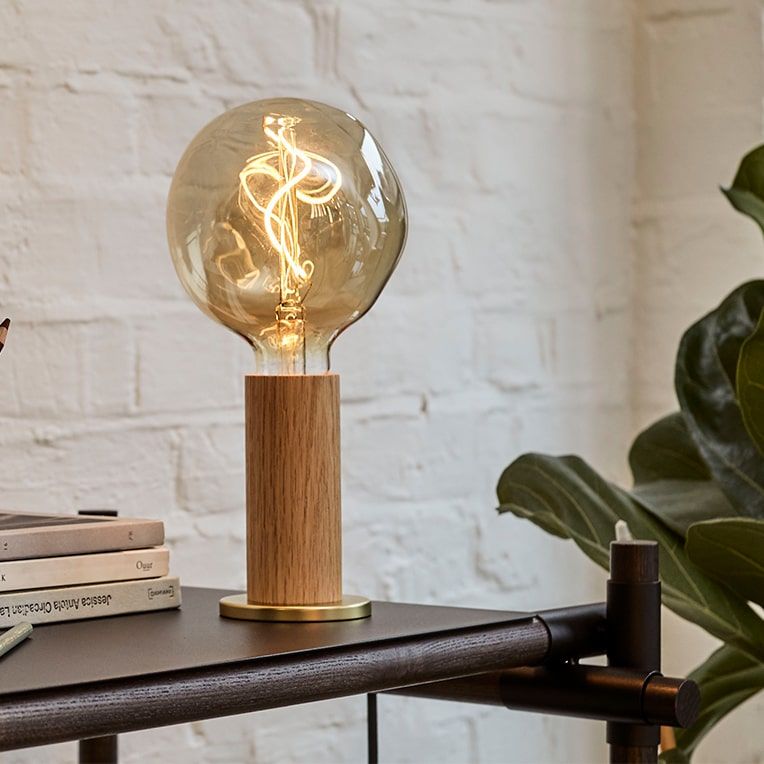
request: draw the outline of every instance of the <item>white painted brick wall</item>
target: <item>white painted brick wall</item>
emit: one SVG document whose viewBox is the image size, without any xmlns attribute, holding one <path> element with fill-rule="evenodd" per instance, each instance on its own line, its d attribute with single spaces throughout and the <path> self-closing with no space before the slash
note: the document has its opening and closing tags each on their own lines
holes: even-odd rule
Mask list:
<svg viewBox="0 0 764 764">
<path fill-rule="evenodd" d="M 343 377 L 343 408 L 346 588 L 379 597 L 492 607 L 537 608 L 602 597 L 604 576 L 575 549 L 518 520 L 495 517 L 493 488 L 502 468 L 523 450 L 580 451 L 612 477 L 625 477 L 625 452 L 636 427 L 671 407 L 672 358 L 681 330 L 735 284 L 760 272 L 761 237 L 727 208 L 714 186 L 730 179 L 738 156 L 761 138 L 762 50 L 760 0 L 386 0 L 184 0 L 0 0 L 0 310 L 15 320 L 0 366 L 0 439 L 4 458 L 0 487 L 3 504 L 51 511 L 104 504 L 164 518 L 173 549 L 173 565 L 188 584 L 243 586 L 242 375 L 252 364 L 243 342 L 212 324 L 188 302 L 175 279 L 164 239 L 164 201 L 175 162 L 196 131 L 217 113 L 238 103 L 282 93 L 324 100 L 357 114 L 379 138 L 402 177 L 412 227 L 405 257 L 374 311 L 338 341 L 332 363 Z M 382 756 L 388 762 L 590 762 L 604 758 L 601 725 L 425 701 L 382 697 Z M 127 762 L 350 762 L 364 759 L 363 699 L 358 698 L 123 736 L 122 749 Z M 754 711 L 761 703 L 722 727 L 699 760 L 757 760 Z M 672 620 L 666 669 L 686 670 L 710 645 Z M 73 745 L 0 756 L 5 762 L 72 761 Z"/>
</svg>

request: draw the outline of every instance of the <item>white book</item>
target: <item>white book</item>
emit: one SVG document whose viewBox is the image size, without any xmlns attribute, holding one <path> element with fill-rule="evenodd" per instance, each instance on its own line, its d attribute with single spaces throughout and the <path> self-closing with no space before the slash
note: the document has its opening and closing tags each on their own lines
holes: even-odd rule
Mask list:
<svg viewBox="0 0 764 764">
<path fill-rule="evenodd" d="M 34 624 L 42 624 L 180 607 L 181 601 L 180 581 L 176 576 L 153 579 L 17 592 L 0 595 L 0 628 L 8 628 L 25 621 Z"/>
<path fill-rule="evenodd" d="M 163 546 L 146 549 L 19 560 L 0 562 L 0 592 L 69 586 L 73 585 L 163 577 L 169 573 L 169 550 Z"/>
<path fill-rule="evenodd" d="M 164 527 L 161 521 L 147 519 L 76 515 L 44 515 L 29 513 L 0 511 L 0 560 L 10 560 L 94 553 L 157 546 L 164 543 Z"/>
</svg>

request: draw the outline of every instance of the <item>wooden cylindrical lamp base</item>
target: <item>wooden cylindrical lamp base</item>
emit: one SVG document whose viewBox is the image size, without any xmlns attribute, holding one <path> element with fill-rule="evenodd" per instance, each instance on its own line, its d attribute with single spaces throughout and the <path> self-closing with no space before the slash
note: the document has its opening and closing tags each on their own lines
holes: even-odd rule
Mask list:
<svg viewBox="0 0 764 764">
<path fill-rule="evenodd" d="M 245 377 L 247 512 L 247 594 L 221 599 L 221 615 L 252 620 L 340 620 L 364 617 L 370 614 L 370 603 L 364 597 L 342 597 L 339 375 L 329 374 L 272 376 L 250 375 Z"/>
</svg>

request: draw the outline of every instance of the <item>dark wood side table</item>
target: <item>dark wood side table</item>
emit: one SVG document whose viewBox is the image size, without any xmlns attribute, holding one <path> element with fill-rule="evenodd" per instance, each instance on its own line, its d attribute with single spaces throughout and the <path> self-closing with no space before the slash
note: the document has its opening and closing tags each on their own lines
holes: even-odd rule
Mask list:
<svg viewBox="0 0 764 764">
<path fill-rule="evenodd" d="M 80 739 L 80 762 L 116 762 L 116 734 L 357 694 L 369 695 L 369 761 L 376 762 L 376 693 L 389 691 L 432 698 L 498 705 L 535 712 L 562 714 L 607 721 L 611 762 L 632 764 L 656 762 L 658 725 L 688 726 L 697 717 L 699 693 L 693 682 L 660 674 L 660 593 L 657 578 L 657 547 L 651 542 L 613 542 L 607 603 L 563 608 L 536 614 L 375 602 L 371 618 L 329 623 L 262 623 L 220 618 L 217 603 L 228 591 L 184 587 L 182 609 L 36 627 L 31 638 L 0 660 L 0 751 Z M 607 654 L 609 667 L 578 665 L 581 658 Z M 643 563 L 652 557 L 653 569 Z"/>
<path fill-rule="evenodd" d="M 372 618 L 355 621 L 301 624 L 257 623 L 219 618 L 218 601 L 225 591 L 184 587 L 182 609 L 36 627 L 31 639 L 0 660 L 0 750 L 89 738 L 362 693 L 369 693 L 516 666 L 535 665 L 544 661 L 550 643 L 547 628 L 533 614 L 374 602 Z"/>
</svg>

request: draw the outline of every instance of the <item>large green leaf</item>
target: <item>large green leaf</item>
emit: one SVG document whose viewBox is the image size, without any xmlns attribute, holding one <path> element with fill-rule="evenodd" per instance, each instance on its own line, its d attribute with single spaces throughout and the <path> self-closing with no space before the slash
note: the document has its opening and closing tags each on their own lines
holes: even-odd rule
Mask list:
<svg viewBox="0 0 764 764">
<path fill-rule="evenodd" d="M 515 461 L 502 474 L 497 489 L 501 512 L 511 512 L 529 519 L 545 528 L 551 525 L 566 532 L 589 557 L 606 569 L 609 563 L 609 543 L 614 539 L 614 524 L 619 519 L 625 520 L 635 538 L 656 540 L 660 543 L 663 603 L 683 618 L 695 622 L 715 636 L 755 656 L 764 659 L 764 623 L 746 603 L 710 579 L 688 559 L 679 538 L 651 516 L 629 493 L 605 481 L 582 460 L 574 456 L 554 457 L 527 453 Z"/>
<path fill-rule="evenodd" d="M 693 524 L 688 530 L 686 548 L 689 558 L 709 575 L 729 587 L 740 596 L 764 606 L 764 521 L 747 519 L 720 519 Z"/>
<path fill-rule="evenodd" d="M 711 479 L 711 474 L 689 434 L 683 418 L 680 412 L 675 412 L 660 419 L 638 435 L 631 447 L 628 458 L 635 484 L 642 484 L 665 479 L 701 481 Z"/>
<path fill-rule="evenodd" d="M 710 472 L 689 434 L 681 413 L 676 412 L 661 419 L 642 432 L 635 440 L 629 452 L 629 462 L 634 478 L 632 493 L 644 507 L 676 533 L 683 537 L 690 524 L 712 518 L 734 516 L 739 514 L 731 505 L 719 487 L 711 478 Z"/>
<path fill-rule="evenodd" d="M 631 493 L 641 505 L 679 536 L 684 538 L 689 527 L 696 523 L 712 518 L 738 517 L 740 514 L 730 503 L 717 484 L 710 480 L 701 481 L 679 480 L 662 480 L 634 486 Z"/>
<path fill-rule="evenodd" d="M 691 673 L 689 677 L 699 684 L 701 695 L 701 706 L 698 718 L 690 728 L 677 730 L 676 735 L 678 748 L 689 756 L 712 727 L 731 711 L 764 688 L 764 664 L 729 646 L 725 645 L 718 649 L 702 664 Z"/>
<path fill-rule="evenodd" d="M 682 338 L 677 357 L 675 380 L 677 394 L 688 431 L 715 479 L 729 500 L 741 514 L 764 519 L 764 459 L 753 443 L 745 427 L 736 397 L 736 377 L 737 363 L 743 341 L 751 334 L 764 306 L 764 281 L 754 281 L 743 285 L 726 298 L 717 309 L 689 328 Z"/>
<path fill-rule="evenodd" d="M 760 146 L 747 154 L 743 158 L 730 188 L 722 190 L 734 208 L 750 217 L 764 230 L 764 146 Z"/>
<path fill-rule="evenodd" d="M 763 310 L 753 333 L 743 342 L 738 361 L 736 379 L 737 396 L 741 411 L 744 424 L 751 438 L 761 454 L 764 454 L 764 312 Z"/>
</svg>

